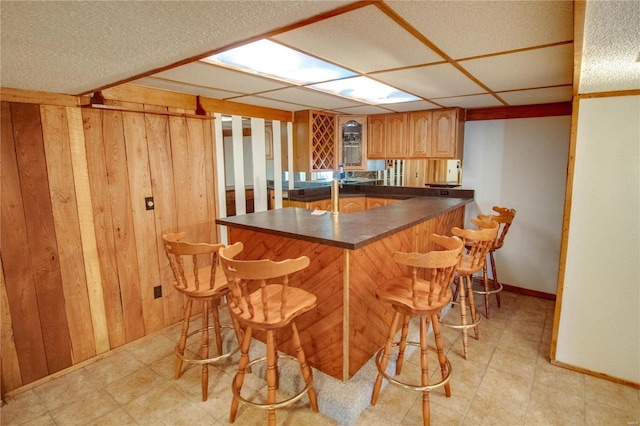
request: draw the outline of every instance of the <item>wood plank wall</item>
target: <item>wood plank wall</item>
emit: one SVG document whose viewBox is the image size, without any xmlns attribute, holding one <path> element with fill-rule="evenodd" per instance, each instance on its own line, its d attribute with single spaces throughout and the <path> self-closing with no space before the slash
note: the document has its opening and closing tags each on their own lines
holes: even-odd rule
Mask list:
<svg viewBox="0 0 640 426">
<path fill-rule="evenodd" d="M 160 234 L 170 231 L 186 231 L 189 239 L 216 242 L 214 168 L 216 163 L 212 119 L 193 117 L 194 111 L 113 101 L 111 105 L 149 113 L 108 110 L 2 101 L 1 170 L 2 223 L 0 235 L 2 300 L 1 312 L 2 328 L 2 395 L 180 321 L 183 314 L 183 300 L 172 288 L 172 276 L 163 251 Z M 153 196 L 155 209 L 146 211 L 144 198 Z M 154 299 L 153 287 L 162 285 L 162 298 Z"/>
</svg>

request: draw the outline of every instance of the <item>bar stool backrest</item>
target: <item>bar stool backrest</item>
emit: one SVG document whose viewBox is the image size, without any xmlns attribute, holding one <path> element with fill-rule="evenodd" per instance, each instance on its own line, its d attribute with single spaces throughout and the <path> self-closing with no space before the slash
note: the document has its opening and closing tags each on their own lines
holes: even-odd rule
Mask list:
<svg viewBox="0 0 640 426">
<path fill-rule="evenodd" d="M 180 233 L 167 233 L 162 236 L 166 255 L 175 278 L 174 285 L 178 290 L 184 290 L 191 289 L 197 291 L 213 290 L 215 286 L 216 270 L 218 263 L 218 252 L 225 244 L 191 243 L 183 241 L 186 234 L 184 231 Z M 210 265 L 210 270 L 205 273 L 202 268 Z M 190 258 L 191 266 L 184 260 Z M 207 281 L 202 283 L 203 278 Z"/>
<path fill-rule="evenodd" d="M 436 303 L 441 303 L 448 294 L 448 289 L 453 279 L 461 258 L 464 246 L 462 240 L 455 236 L 450 237 L 432 234 L 431 239 L 432 242 L 446 249 L 441 251 L 435 250 L 425 253 L 411 252 L 413 253 L 397 252 L 393 254 L 393 259 L 396 263 L 409 266 L 411 270 L 412 301 L 414 306 L 419 306 L 420 297 L 426 296 L 428 305 L 431 306 Z M 417 292 L 418 284 L 421 281 L 418 276 L 421 269 L 426 269 L 428 273 L 429 290 L 427 294 Z"/>
<path fill-rule="evenodd" d="M 490 220 L 496 221 L 499 225 L 499 229 L 498 234 L 490 251 L 495 251 L 502 247 L 506 236 L 516 214 L 516 210 L 504 207 L 494 206 L 493 209 L 499 215 L 484 215 L 482 214 L 478 215 L 478 219 L 485 221 Z"/>
<path fill-rule="evenodd" d="M 263 310 L 262 314 L 266 322 L 276 312 L 270 312 L 270 308 L 277 306 L 281 319 L 285 319 L 288 304 L 295 305 L 298 301 L 288 301 L 286 289 L 289 283 L 289 275 L 308 267 L 310 263 L 309 257 L 303 256 L 298 258 L 275 261 L 269 259 L 251 260 L 237 260 L 233 258 L 244 249 L 241 241 L 220 250 L 220 256 L 221 264 L 227 277 L 227 282 L 232 294 L 231 301 L 232 306 L 244 313 L 248 311 L 251 318 L 255 316 L 254 308 L 251 295 L 248 286 L 250 282 L 259 282 L 259 287 L 261 304 Z M 270 294 L 266 288 L 275 282 L 283 287 L 278 304 L 268 303 Z"/>
<path fill-rule="evenodd" d="M 456 227 L 452 228 L 452 233 L 462 239 L 468 251 L 463 255 L 459 271 L 464 269 L 464 274 L 474 273 L 480 270 L 484 267 L 487 254 L 493 245 L 499 229 L 499 224 L 494 221 L 482 221 L 478 219 L 471 219 L 471 222 L 475 224 L 479 229 L 463 229 Z"/>
</svg>

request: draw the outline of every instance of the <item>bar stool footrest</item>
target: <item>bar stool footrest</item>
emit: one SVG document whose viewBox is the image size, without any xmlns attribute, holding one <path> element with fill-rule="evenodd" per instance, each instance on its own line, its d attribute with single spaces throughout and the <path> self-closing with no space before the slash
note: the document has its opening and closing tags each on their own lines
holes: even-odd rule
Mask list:
<svg viewBox="0 0 640 426">
<path fill-rule="evenodd" d="M 482 295 L 493 294 L 503 291 L 503 286 L 501 283 L 497 282 L 497 287 L 490 288 L 486 291 L 483 286 L 477 285 L 472 286 L 472 289 L 473 293 Z M 496 285 L 495 281 L 493 285 Z"/>
<path fill-rule="evenodd" d="M 205 359 L 197 358 L 191 358 L 179 353 L 178 349 L 179 343 L 175 346 L 174 352 L 182 361 L 187 363 L 200 365 L 213 363 L 230 357 L 239 351 L 240 347 L 236 341 L 232 348 L 229 352 L 224 353 L 217 356 Z M 202 333 L 203 327 L 193 331 L 187 335 L 187 340 L 194 335 Z M 235 331 L 235 329 L 231 326 L 225 325 L 221 325 L 221 332 L 225 329 Z M 209 330 L 215 330 L 215 326 L 210 326 L 206 328 Z"/>
<path fill-rule="evenodd" d="M 443 321 L 445 320 L 440 319 L 440 321 L 441 325 L 447 327 L 447 328 L 458 329 L 463 329 L 474 328 L 481 322 L 483 318 L 482 314 L 479 313 L 481 312 L 476 311 L 477 313 L 477 320 L 474 322 L 466 324 L 466 325 L 448 322 Z M 458 304 L 458 302 L 450 302 L 453 303 Z"/>
<path fill-rule="evenodd" d="M 445 361 L 447 368 L 447 375 L 438 382 L 427 385 L 417 385 L 404 382 L 394 378 L 381 369 L 381 360 L 384 350 L 384 346 L 376 352 L 375 361 L 378 371 L 390 383 L 410 390 L 421 391 L 429 391 L 443 386 L 449 382 L 452 370 L 451 365 L 447 357 L 445 355 Z M 420 346 L 419 342 L 411 341 L 406 341 L 407 345 L 415 346 L 419 348 Z M 438 353 L 434 348 L 428 347 L 429 351 Z M 395 347 L 399 346 L 399 342 L 395 342 L 391 345 Z"/>
<path fill-rule="evenodd" d="M 261 409 L 278 409 L 289 405 L 297 401 L 311 389 L 313 385 L 313 375 L 311 379 L 305 387 L 297 393 L 289 398 L 271 403 L 261 403 L 249 400 L 241 396 L 239 392 L 234 385 L 231 386 L 233 395 L 242 403 Z M 278 353 L 278 361 L 285 359 L 294 361 L 300 366 L 299 362 L 297 358 L 289 355 L 288 354 Z M 263 357 L 257 358 L 247 364 L 247 370 L 251 372 L 250 367 L 257 363 L 266 362 L 267 358 L 264 355 Z M 232 383 L 235 383 L 238 372 L 234 376 Z M 313 374 L 312 370 L 310 374 Z"/>
</svg>

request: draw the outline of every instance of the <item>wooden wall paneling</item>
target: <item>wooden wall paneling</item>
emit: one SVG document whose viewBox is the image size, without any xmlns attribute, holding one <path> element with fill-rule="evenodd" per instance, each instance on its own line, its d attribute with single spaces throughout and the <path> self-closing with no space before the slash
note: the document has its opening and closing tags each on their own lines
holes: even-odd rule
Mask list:
<svg viewBox="0 0 640 426">
<path fill-rule="evenodd" d="M 74 364 L 96 356 L 96 351 L 84 264 L 83 250 L 80 232 L 69 138 L 66 107 L 42 105 L 40 108 L 51 203 L 59 260 L 64 298 Z"/>
<path fill-rule="evenodd" d="M 1 206 L 0 249 L 3 265 L 2 272 L 6 287 L 9 310 L 3 310 L 2 336 L 12 331 L 23 383 L 28 383 L 46 376 L 48 372 L 37 301 L 34 277 L 26 228 L 24 208 L 22 198 L 17 160 L 15 151 L 10 104 L 2 101 L 1 120 L 1 142 L 0 167 Z M 1 345 L 3 385 L 10 390 L 11 374 L 5 376 L 5 356 L 7 363 L 11 363 L 11 346 L 5 346 L 3 341 Z M 10 314 L 12 329 L 5 329 L 5 319 Z"/>
<path fill-rule="evenodd" d="M 115 229 L 111 212 L 110 192 L 105 155 L 103 129 L 103 110 L 82 110 L 90 189 L 91 193 L 97 252 L 98 259 L 100 263 L 100 273 L 109 342 L 111 349 L 121 346 L 127 342 L 125 330 L 125 325 L 116 258 Z"/>
<path fill-rule="evenodd" d="M 106 352 L 110 349 L 106 316 L 96 237 L 88 170 L 86 150 L 83 127 L 82 114 L 80 108 L 66 107 L 73 174 L 73 181 L 75 189 L 78 214 L 87 288 L 96 352 L 100 354 Z"/>
<path fill-rule="evenodd" d="M 169 133 L 169 117 L 157 114 L 146 114 L 145 118 L 151 178 L 152 191 L 154 199 L 154 213 L 156 234 L 155 236 L 157 248 L 164 314 L 165 325 L 175 324 L 181 320 L 184 314 L 183 299 L 182 295 L 173 288 L 173 282 L 174 278 L 164 251 L 161 235 L 168 232 L 174 232 L 178 231 L 176 204 L 176 194 Z M 167 108 L 145 105 L 145 109 L 156 111 L 166 110 Z"/>
<path fill-rule="evenodd" d="M 126 149 L 129 186 L 131 197 L 133 227 L 138 265 L 139 281 L 145 335 L 155 332 L 164 328 L 164 310 L 162 300 L 154 297 L 154 286 L 160 285 L 160 280 L 157 237 L 155 227 L 154 210 L 146 210 L 145 198 L 153 195 L 152 190 L 149 163 L 148 145 L 145 120 L 145 115 L 140 113 L 123 112 L 124 137 Z"/>
<path fill-rule="evenodd" d="M 103 111 L 103 142 L 108 181 L 108 193 L 110 194 L 111 214 L 113 221 L 117 267 L 123 310 L 126 340 L 130 342 L 144 336 L 144 326 L 139 272 L 131 202 L 129 187 L 129 182 L 122 112 L 118 111 Z"/>
<path fill-rule="evenodd" d="M 211 230 L 214 226 L 211 220 L 212 217 L 209 212 L 209 199 L 213 194 L 208 193 L 208 185 L 207 180 L 212 178 L 206 175 L 207 166 L 206 163 L 212 161 L 211 159 L 206 157 L 206 151 L 204 138 L 202 120 L 193 118 L 187 118 L 186 121 L 187 170 L 190 174 L 189 178 L 190 182 L 190 221 L 196 239 L 200 241 L 210 242 Z"/>
<path fill-rule="evenodd" d="M 204 157 L 204 167 L 206 190 L 207 212 L 207 216 L 209 232 L 208 242 L 215 243 L 219 242 L 218 228 L 215 224 L 216 214 L 216 205 L 218 195 L 216 191 L 216 179 L 215 168 L 216 164 L 215 143 L 215 137 L 213 131 L 213 120 L 207 119 L 202 119 L 201 123 L 203 135 Z"/>
<path fill-rule="evenodd" d="M 371 354 L 384 344 L 393 315 L 393 309 L 389 306 L 383 304 L 376 298 L 375 293 L 378 284 L 403 272 L 399 265 L 392 260 L 390 253 L 397 251 L 411 251 L 413 241 L 411 228 L 398 233 L 351 252 L 350 261 L 350 309 L 349 316 L 350 328 L 349 379 L 369 360 Z"/>
<path fill-rule="evenodd" d="M 31 259 L 36 287 L 36 294 L 49 375 L 72 365 L 71 342 L 65 308 L 65 304 L 53 214 L 50 198 L 39 105 L 13 103 L 11 107 L 11 113 L 20 183 L 24 208 L 26 228 L 29 241 L 29 255 Z"/>
<path fill-rule="evenodd" d="M 15 340 L 9 303 L 4 276 L 4 272 L 0 276 L 0 289 L 1 293 L 0 308 L 0 347 L 2 351 L 0 367 L 0 396 L 3 400 L 6 393 L 23 385 Z M 0 256 L 0 271 L 3 271 L 2 263 L 2 259 Z"/>
</svg>

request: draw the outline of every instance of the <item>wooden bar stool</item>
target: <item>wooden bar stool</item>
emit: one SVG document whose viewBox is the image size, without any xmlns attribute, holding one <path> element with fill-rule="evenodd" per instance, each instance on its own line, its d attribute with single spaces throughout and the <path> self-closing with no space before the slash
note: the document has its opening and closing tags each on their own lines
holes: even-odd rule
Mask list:
<svg viewBox="0 0 640 426">
<path fill-rule="evenodd" d="M 502 284 L 498 281 L 497 272 L 494 256 L 494 252 L 502 247 L 506 236 L 516 214 L 516 210 L 504 207 L 494 206 L 493 210 L 499 214 L 495 215 L 478 215 L 478 219 L 485 221 L 489 221 L 493 220 L 499 224 L 499 230 L 496 238 L 489 251 L 490 264 L 492 275 L 492 283 L 490 287 L 488 280 L 485 280 L 482 290 L 474 289 L 475 294 L 483 294 L 485 297 L 485 307 L 487 319 L 490 317 L 490 311 L 489 294 L 495 294 L 498 307 L 501 307 L 500 293 L 503 289 Z M 485 262 L 485 269 L 488 267 Z"/>
<path fill-rule="evenodd" d="M 453 279 L 463 251 L 463 242 L 457 237 L 448 237 L 432 234 L 431 241 L 447 250 L 431 251 L 427 253 L 407 253 L 397 252 L 392 256 L 395 262 L 406 267 L 406 274 L 391 279 L 379 285 L 376 291 L 376 297 L 382 302 L 391 304 L 395 311 L 385 346 L 378 351 L 375 358 L 378 371 L 370 404 L 375 405 L 379 395 L 383 377 L 393 384 L 422 392 L 423 425 L 428 425 L 430 421 L 429 391 L 444 385 L 447 398 L 451 395 L 449 381 L 451 373 L 451 366 L 444 353 L 440 330 L 439 316 L 444 306 L 450 302 L 452 296 L 450 285 Z M 413 384 L 402 382 L 386 373 L 391 347 L 398 346 L 398 356 L 396 366 L 396 375 L 400 374 L 402 369 L 405 349 L 408 344 L 414 346 L 419 346 L 421 350 L 421 384 Z M 436 348 L 442 376 L 439 382 L 430 384 L 428 373 L 428 347 L 427 338 L 430 321 L 433 327 Z M 407 342 L 409 321 L 413 317 L 420 317 L 420 342 Z M 401 341 L 393 341 L 402 321 Z"/>
<path fill-rule="evenodd" d="M 218 268 L 218 251 L 224 244 L 190 243 L 183 241 L 185 233 L 169 233 L 162 236 L 166 255 L 174 275 L 174 288 L 185 296 L 187 302 L 181 330 L 181 336 L 175 348 L 176 357 L 175 372 L 175 379 L 179 378 L 182 372 L 183 362 L 202 365 L 202 398 L 205 402 L 208 397 L 208 365 L 227 358 L 238 352 L 241 333 L 238 323 L 234 320 L 233 325 L 239 343 L 223 353 L 222 328 L 231 329 L 232 327 L 221 325 L 218 311 L 222 298 L 229 294 L 225 276 L 222 268 Z M 201 337 L 200 357 L 196 358 L 184 355 L 188 338 L 199 333 Z M 202 303 L 202 323 L 201 328 L 189 333 L 190 320 L 194 301 Z M 217 356 L 209 356 L 209 332 L 212 328 L 214 330 L 217 350 Z M 212 313 L 214 325 L 209 327 L 209 309 Z"/>
<path fill-rule="evenodd" d="M 233 260 L 243 249 L 243 244 L 238 242 L 220 250 L 221 263 L 226 274 L 231 293 L 229 305 L 232 315 L 245 329 L 238 369 L 232 381 L 232 390 L 233 396 L 230 414 L 230 423 L 235 421 L 240 402 L 259 408 L 268 410 L 268 425 L 276 426 L 275 409 L 291 404 L 307 393 L 314 412 L 318 412 L 317 398 L 313 383 L 312 371 L 306 360 L 294 319 L 302 314 L 316 307 L 316 296 L 304 290 L 289 286 L 289 275 L 306 268 L 310 263 L 309 258 L 305 256 L 276 262 L 268 259 L 258 260 Z M 279 382 L 278 358 L 295 360 L 299 363 L 305 387 L 295 395 L 285 400 L 275 401 Z M 267 361 L 267 403 L 259 403 L 245 398 L 241 394 L 246 370 L 254 364 Z M 286 354 L 277 354 L 275 333 L 286 326 L 290 326 L 293 334 L 293 342 L 297 358 Z M 254 329 L 266 331 L 266 356 L 249 362 L 248 354 Z M 251 281 L 259 283 L 257 290 L 250 292 L 248 285 Z"/>
<path fill-rule="evenodd" d="M 456 272 L 456 288 L 453 299 L 455 304 L 456 295 L 459 295 L 459 301 L 461 320 L 459 324 L 442 320 L 442 324 L 448 327 L 462 330 L 464 358 L 468 358 L 468 329 L 473 327 L 475 338 L 479 339 L 478 323 L 483 319 L 476 310 L 472 290 L 472 275 L 483 269 L 485 284 L 487 280 L 486 268 L 484 269 L 486 256 L 498 233 L 498 223 L 493 221 L 488 222 L 473 218 L 471 222 L 478 226 L 479 230 L 453 228 L 452 233 L 461 238 L 466 248 Z M 471 321 L 467 322 L 467 296 Z"/>
</svg>

